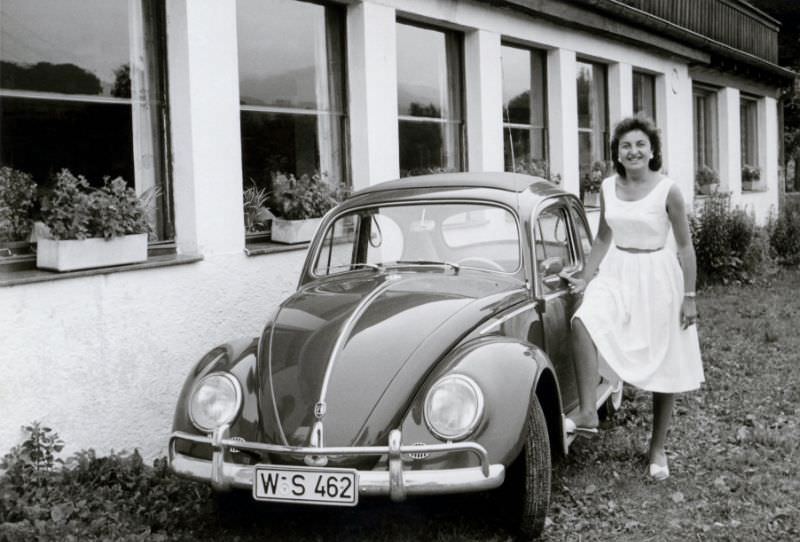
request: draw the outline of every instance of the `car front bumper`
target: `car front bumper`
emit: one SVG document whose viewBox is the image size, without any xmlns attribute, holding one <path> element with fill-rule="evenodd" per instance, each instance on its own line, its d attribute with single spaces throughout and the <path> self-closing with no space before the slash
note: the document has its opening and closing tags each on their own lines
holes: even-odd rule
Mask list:
<svg viewBox="0 0 800 542">
<path fill-rule="evenodd" d="M 502 464 L 490 464 L 487 451 L 480 444 L 472 442 L 402 445 L 401 432 L 395 429 L 390 433 L 387 446 L 352 447 L 297 447 L 241 441 L 229 438 L 227 425 L 215 430 L 211 436 L 203 436 L 177 431 L 172 433 L 169 445 L 169 466 L 178 475 L 197 480 L 210 482 L 214 489 L 221 491 L 233 488 L 252 489 L 255 466 L 223 461 L 225 450 L 236 449 L 308 457 L 310 461 L 323 464 L 328 456 L 387 456 L 388 470 L 358 470 L 359 495 L 389 496 L 393 501 L 402 501 L 409 495 L 428 495 L 473 492 L 496 488 L 504 482 L 505 468 Z M 409 470 L 403 468 L 403 457 L 413 454 L 449 453 L 470 452 L 478 457 L 481 466 L 435 470 Z M 213 452 L 211 460 L 199 459 L 177 452 L 174 445 L 180 440 L 211 445 Z"/>
</svg>

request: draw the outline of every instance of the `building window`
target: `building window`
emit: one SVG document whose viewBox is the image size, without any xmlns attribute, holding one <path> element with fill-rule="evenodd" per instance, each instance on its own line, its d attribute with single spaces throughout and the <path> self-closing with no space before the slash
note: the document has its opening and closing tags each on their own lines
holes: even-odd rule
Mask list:
<svg viewBox="0 0 800 542">
<path fill-rule="evenodd" d="M 549 178 L 547 147 L 546 98 L 546 60 L 544 51 L 527 49 L 509 45 L 502 45 L 502 62 L 504 149 L 505 170 L 536 175 Z"/>
<path fill-rule="evenodd" d="M 693 102 L 694 106 L 693 117 L 695 160 L 695 191 L 702 193 L 708 190 L 705 186 L 718 184 L 718 140 L 717 93 L 715 89 L 694 84 L 693 91 Z"/>
<path fill-rule="evenodd" d="M 243 182 L 246 198 L 255 198 L 249 204 L 256 207 L 244 210 L 249 241 L 264 239 L 269 222 L 257 211 L 271 202 L 262 200 L 272 188 L 273 181 L 279 174 L 284 178 L 318 175 L 332 187 L 337 188 L 348 184 L 345 148 L 346 132 L 344 43 L 345 39 L 345 19 L 342 7 L 289 0 L 237 0 L 238 51 Z"/>
<path fill-rule="evenodd" d="M 655 76 L 645 73 L 633 71 L 633 108 L 635 116 L 641 114 L 645 115 L 654 121 L 657 121 L 656 114 L 655 85 Z"/>
<path fill-rule="evenodd" d="M 742 185 L 742 190 L 751 190 L 755 189 L 760 180 L 760 174 L 758 148 L 758 103 L 757 98 L 744 95 L 740 95 L 740 131 L 741 143 Z"/>
<path fill-rule="evenodd" d="M 397 27 L 399 149 L 400 174 L 404 176 L 441 171 L 459 171 L 464 169 L 463 147 L 464 119 L 462 104 L 463 70 L 461 34 L 449 31 L 398 22 Z"/>
<path fill-rule="evenodd" d="M 604 176 L 611 172 L 607 161 L 609 156 L 608 135 L 607 77 L 604 65 L 578 61 L 577 66 L 578 130 L 579 146 L 579 170 L 581 182 L 580 191 L 582 199 L 588 204 L 596 204 L 599 197 L 600 182 Z"/>
<path fill-rule="evenodd" d="M 3 0 L 0 24 L 0 164 L 32 175 L 41 195 L 55 184 L 55 174 L 66 168 L 74 175 L 82 175 L 95 187 L 102 185 L 104 177 L 121 177 L 140 194 L 148 190 L 157 192 L 151 239 L 167 240 L 173 237 L 167 158 L 164 62 L 165 56 L 165 16 L 163 3 L 157 0 Z"/>
</svg>

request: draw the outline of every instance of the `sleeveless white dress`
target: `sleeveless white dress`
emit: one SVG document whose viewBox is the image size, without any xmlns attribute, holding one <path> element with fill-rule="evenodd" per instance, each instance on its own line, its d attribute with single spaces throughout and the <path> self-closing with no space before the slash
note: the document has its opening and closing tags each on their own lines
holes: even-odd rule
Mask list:
<svg viewBox="0 0 800 542">
<path fill-rule="evenodd" d="M 608 368 L 601 366 L 601 374 L 609 368 L 624 381 L 644 390 L 666 393 L 677 393 L 697 389 L 704 380 L 697 330 L 695 324 L 683 330 L 679 319 L 684 291 L 683 275 L 675 251 L 665 247 L 671 226 L 666 209 L 667 195 L 674 181 L 664 176 L 645 197 L 635 201 L 619 200 L 616 195 L 616 176 L 604 180 L 601 187 L 605 204 L 605 218 L 613 234 L 612 242 L 595 278 L 587 285 L 582 304 L 573 316 L 583 322 Z M 617 247 L 643 250 L 647 252 L 624 251 Z"/>
</svg>

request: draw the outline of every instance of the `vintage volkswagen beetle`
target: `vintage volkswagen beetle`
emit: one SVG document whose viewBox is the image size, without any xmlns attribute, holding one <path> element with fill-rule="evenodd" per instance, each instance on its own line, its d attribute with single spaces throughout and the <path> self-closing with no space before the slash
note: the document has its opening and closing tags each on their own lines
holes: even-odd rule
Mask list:
<svg viewBox="0 0 800 542">
<path fill-rule="evenodd" d="M 583 208 L 576 197 L 539 178 L 507 173 L 462 173 L 424 176 L 383 183 L 358 192 L 325 216 L 309 249 L 297 290 L 268 319 L 260 337 L 239 339 L 216 347 L 201 359 L 185 382 L 177 406 L 169 447 L 170 467 L 180 475 L 209 482 L 218 491 L 247 488 L 257 500 L 355 506 L 360 495 L 382 495 L 398 501 L 415 494 L 442 494 L 488 490 L 503 485 L 519 508 L 519 528 L 529 536 L 537 536 L 544 524 L 550 493 L 551 452 L 566 453 L 572 437 L 563 432 L 563 417 L 577 407 L 577 393 L 569 341 L 569 320 L 578 299 L 569 290 L 568 276 L 580 270 L 592 240 Z M 622 384 L 598 380 L 598 406 L 618 407 Z"/>
</svg>

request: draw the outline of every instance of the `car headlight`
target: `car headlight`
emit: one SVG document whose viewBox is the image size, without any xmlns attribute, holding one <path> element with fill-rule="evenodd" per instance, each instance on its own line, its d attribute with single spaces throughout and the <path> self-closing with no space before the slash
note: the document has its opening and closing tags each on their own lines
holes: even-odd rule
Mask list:
<svg viewBox="0 0 800 542">
<path fill-rule="evenodd" d="M 427 394 L 424 405 L 424 416 L 429 429 L 438 437 L 445 440 L 458 440 L 467 436 L 476 428 L 482 417 L 484 408 L 484 399 L 481 389 L 474 380 L 464 375 L 452 374 L 442 378 L 433 385 Z"/>
<path fill-rule="evenodd" d="M 212 373 L 200 380 L 194 388 L 191 395 L 189 405 L 189 416 L 193 424 L 202 431 L 211 432 L 222 425 L 232 422 L 238 414 L 241 406 L 242 398 L 241 386 L 236 378 L 227 373 Z"/>
</svg>

